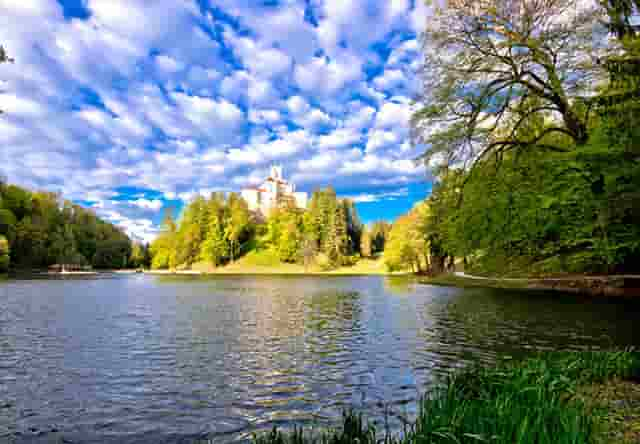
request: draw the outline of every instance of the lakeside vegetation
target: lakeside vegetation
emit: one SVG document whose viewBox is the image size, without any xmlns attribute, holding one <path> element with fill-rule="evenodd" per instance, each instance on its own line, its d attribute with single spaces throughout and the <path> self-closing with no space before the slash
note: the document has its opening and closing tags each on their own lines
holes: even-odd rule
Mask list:
<svg viewBox="0 0 640 444">
<path fill-rule="evenodd" d="M 635 2 L 610 0 L 587 6 L 571 1 L 534 2 L 520 9 L 520 2 L 461 0 L 434 11 L 425 30 L 424 94 L 412 119 L 414 141 L 427 147 L 422 159 L 435 178 L 432 194 L 391 226 L 376 224 L 370 232 L 360 223 L 353 203 L 337 198 L 333 189 L 316 191 L 306 212 L 284 202 L 265 222 L 254 219 L 238 195 L 213 195 L 210 199 L 198 198 L 185 209 L 178 225 L 170 218 L 165 219 L 164 232 L 152 246 L 153 268 L 188 269 L 202 260 L 216 267 L 227 266 L 247 254 L 278 255 L 277 268 L 289 263 L 329 270 L 350 265 L 382 252 L 386 270 L 439 275 L 462 264 L 467 272 L 488 276 L 530 277 L 563 274 L 611 274 L 640 272 L 640 73 L 640 43 L 637 26 L 631 25 Z"/>
<path fill-rule="evenodd" d="M 519 363 L 503 363 L 493 368 L 479 367 L 456 373 L 421 399 L 417 421 L 407 424 L 401 436 L 395 436 L 367 422 L 365 417 L 353 412 L 345 415 L 341 427 L 332 431 L 311 432 L 300 428 L 292 432 L 274 431 L 253 437 L 256 444 L 303 444 L 374 443 L 385 442 L 391 444 L 436 443 L 440 444 L 492 442 L 497 444 L 554 443 L 633 443 L 639 436 L 640 414 L 640 392 L 635 399 L 628 396 L 620 398 L 615 388 L 624 387 L 627 381 L 640 379 L 640 354 L 632 351 L 612 352 L 580 352 L 539 355 Z M 626 416 L 620 419 L 620 399 L 627 399 L 634 407 L 632 413 L 626 406 Z"/>
<path fill-rule="evenodd" d="M 441 273 L 455 259 L 464 261 L 466 270 L 479 274 L 525 276 L 555 273 L 631 273 L 640 270 L 640 60 L 640 41 L 633 17 L 640 2 L 609 0 L 586 6 L 572 1 L 531 2 L 525 6 L 520 2 L 462 0 L 435 12 L 427 24 L 425 42 L 424 106 L 413 115 L 414 138 L 429 147 L 423 159 L 438 177 L 432 193 L 428 199 L 427 244 L 432 262 L 428 265 L 433 274 Z"/>
<path fill-rule="evenodd" d="M 47 192 L 33 192 L 0 180 L 0 273 L 6 272 L 10 269 L 39 269 L 46 268 L 54 264 L 71 264 L 75 266 L 87 266 L 104 269 L 124 268 L 130 265 L 132 248 L 130 238 L 118 227 L 99 218 L 91 211 L 62 198 L 59 194 Z"/>
<path fill-rule="evenodd" d="M 298 209 L 292 202 L 284 201 L 264 221 L 261 215 L 249 212 L 245 201 L 237 194 L 214 193 L 207 199 L 200 196 L 185 207 L 178 222 L 168 213 L 163 222 L 163 231 L 151 245 L 152 265 L 153 269 L 192 269 L 204 271 L 233 270 L 240 273 L 249 270 L 315 271 L 327 271 L 354 266 L 362 259 L 369 260 L 384 250 L 390 226 L 384 222 L 375 223 L 370 231 L 361 223 L 354 204 L 351 200 L 338 198 L 332 188 L 314 191 L 308 210 Z"/>
</svg>

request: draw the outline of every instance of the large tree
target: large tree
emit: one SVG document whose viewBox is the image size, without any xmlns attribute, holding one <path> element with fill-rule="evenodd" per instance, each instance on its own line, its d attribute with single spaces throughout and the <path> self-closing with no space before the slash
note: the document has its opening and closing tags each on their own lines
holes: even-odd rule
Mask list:
<svg viewBox="0 0 640 444">
<path fill-rule="evenodd" d="M 428 23 L 425 35 L 424 106 L 414 114 L 413 125 L 415 138 L 429 147 L 424 159 L 446 165 L 472 163 L 490 153 L 499 154 L 509 150 L 532 148 L 562 151 L 569 145 L 585 145 L 589 136 L 590 107 L 587 103 L 604 71 L 597 61 L 598 49 L 597 28 L 604 9 L 576 0 L 449 0 L 446 7 L 435 9 Z"/>
</svg>

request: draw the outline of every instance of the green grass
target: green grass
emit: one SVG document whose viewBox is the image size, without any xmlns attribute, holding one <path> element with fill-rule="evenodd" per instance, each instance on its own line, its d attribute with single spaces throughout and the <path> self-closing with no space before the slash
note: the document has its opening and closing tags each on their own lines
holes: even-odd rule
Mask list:
<svg viewBox="0 0 640 444">
<path fill-rule="evenodd" d="M 353 413 L 346 414 L 341 427 L 335 430 L 312 434 L 299 429 L 291 433 L 274 430 L 270 433 L 255 437 L 256 444 L 308 444 L 374 443 L 380 440 L 396 444 L 448 444 L 471 443 L 520 444 L 537 443 L 584 444 L 609 442 L 606 408 L 581 394 L 580 388 L 613 380 L 640 376 L 640 358 L 636 352 L 623 351 L 619 352 L 589 352 L 543 355 L 518 363 L 503 364 L 491 369 L 478 367 L 456 374 L 423 398 L 417 420 L 399 437 L 379 433 L 360 416 Z"/>
<path fill-rule="evenodd" d="M 426 277 L 420 278 L 420 281 L 425 284 L 444 286 L 450 286 L 468 288 L 478 287 L 483 288 L 500 288 L 513 289 L 528 288 L 528 281 L 524 280 L 520 280 L 484 279 L 475 279 L 457 276 L 450 274 L 446 274 L 433 277 Z"/>
<path fill-rule="evenodd" d="M 270 249 L 257 249 L 251 251 L 236 261 L 225 266 L 216 268 L 205 262 L 200 262 L 192 265 L 192 270 L 215 274 L 297 274 L 348 275 L 384 275 L 388 274 L 383 262 L 382 258 L 366 259 L 360 259 L 353 265 L 340 267 L 333 270 L 323 271 L 318 265 L 313 265 L 309 267 L 299 264 L 281 263 L 276 252 Z"/>
</svg>

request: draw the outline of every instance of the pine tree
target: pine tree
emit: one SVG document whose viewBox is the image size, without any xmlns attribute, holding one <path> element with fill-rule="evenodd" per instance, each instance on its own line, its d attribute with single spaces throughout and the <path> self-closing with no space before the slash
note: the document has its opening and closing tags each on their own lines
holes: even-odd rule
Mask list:
<svg viewBox="0 0 640 444">
<path fill-rule="evenodd" d="M 347 229 L 347 221 L 344 203 L 340 202 L 335 205 L 335 208 L 329 224 L 329 233 L 325 252 L 329 257 L 330 261 L 336 266 L 343 265 L 348 254 L 349 239 Z"/>
</svg>

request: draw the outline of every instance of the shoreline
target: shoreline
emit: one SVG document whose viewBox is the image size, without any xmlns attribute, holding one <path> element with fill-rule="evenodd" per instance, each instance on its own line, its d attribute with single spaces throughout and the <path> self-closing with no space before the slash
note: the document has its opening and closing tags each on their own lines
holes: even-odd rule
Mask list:
<svg viewBox="0 0 640 444">
<path fill-rule="evenodd" d="M 240 270 L 218 271 L 210 272 L 206 271 L 192 270 L 144 270 L 142 274 L 172 276 L 266 276 L 270 275 L 277 276 L 397 276 L 415 276 L 411 273 L 407 272 L 366 272 L 350 271 L 346 270 L 342 271 L 311 271 L 307 272 L 289 271 L 280 271 L 275 268 L 271 270 L 266 268 L 263 270 L 248 270 L 244 271 Z"/>
<path fill-rule="evenodd" d="M 462 272 L 455 273 L 430 278 L 426 277 L 420 280 L 424 284 L 461 287 L 473 287 L 507 289 L 516 289 L 536 291 L 544 291 L 579 294 L 585 296 L 623 298 L 640 297 L 640 276 L 634 275 L 606 275 L 602 276 L 576 275 L 564 277 L 532 278 L 505 278 L 476 276 L 468 275 Z"/>
<path fill-rule="evenodd" d="M 561 442 L 594 442 L 607 443 L 636 442 L 640 435 L 640 356 L 633 350 L 535 353 L 522 360 L 514 361 L 505 360 L 488 367 L 476 366 L 458 370 L 420 398 L 416 418 L 408 421 L 404 432 L 396 433 L 366 419 L 367 409 L 346 411 L 339 426 L 321 429 L 305 426 L 299 429 L 275 429 L 254 436 L 252 442 L 256 444 L 305 444 L 358 442 L 362 444 L 378 444 L 382 442 L 397 444 L 470 442 L 469 437 L 475 442 L 513 442 L 517 432 L 521 443 L 526 436 L 528 442 L 550 443 Z"/>
</svg>

